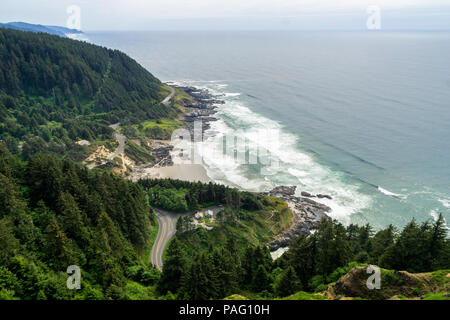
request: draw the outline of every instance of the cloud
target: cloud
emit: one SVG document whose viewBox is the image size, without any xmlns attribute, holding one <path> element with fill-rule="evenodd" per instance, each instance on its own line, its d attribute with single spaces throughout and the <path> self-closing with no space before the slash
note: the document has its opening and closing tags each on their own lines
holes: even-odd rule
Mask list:
<svg viewBox="0 0 450 320">
<path fill-rule="evenodd" d="M 197 19 L 204 20 L 213 19 L 243 19 L 248 18 L 253 20 L 302 17 L 339 15 L 353 13 L 364 15 L 368 5 L 378 5 L 383 10 L 397 10 L 402 12 L 419 8 L 439 8 L 443 6 L 447 6 L 447 12 L 450 12 L 448 0 L 57 0 L 1 0 L 0 9 L 0 21 L 24 21 L 35 23 L 65 25 L 67 20 L 66 8 L 71 5 L 79 5 L 82 11 L 82 23 L 83 29 L 98 30 L 112 30 L 151 29 L 153 25 L 163 20 L 167 21 Z M 205 25 L 206 30 L 209 25 Z"/>
</svg>

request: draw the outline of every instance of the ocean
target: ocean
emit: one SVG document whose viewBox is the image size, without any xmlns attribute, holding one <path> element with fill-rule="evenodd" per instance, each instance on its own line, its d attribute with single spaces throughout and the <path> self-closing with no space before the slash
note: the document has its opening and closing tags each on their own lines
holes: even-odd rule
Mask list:
<svg viewBox="0 0 450 320">
<path fill-rule="evenodd" d="M 92 43 L 124 51 L 162 81 L 208 89 L 227 102 L 218 106 L 216 117 L 202 146 L 206 151 L 203 160 L 209 176 L 216 181 L 251 191 L 266 191 L 277 185 L 297 185 L 297 192 L 329 194 L 333 199 L 319 199 L 332 208 L 331 216 L 345 223 L 371 224 L 378 229 L 391 224 L 402 228 L 413 216 L 418 221 L 433 220 L 441 212 L 450 226 L 450 32 L 331 32 L 279 31 L 225 32 L 188 31 L 182 32 L 90 32 L 86 35 Z M 263 173 L 261 168 L 214 156 L 224 148 L 217 138 L 223 135 L 235 135 L 268 150 L 278 165 Z M 269 130 L 276 139 L 259 140 L 255 138 L 261 130 Z"/>
</svg>

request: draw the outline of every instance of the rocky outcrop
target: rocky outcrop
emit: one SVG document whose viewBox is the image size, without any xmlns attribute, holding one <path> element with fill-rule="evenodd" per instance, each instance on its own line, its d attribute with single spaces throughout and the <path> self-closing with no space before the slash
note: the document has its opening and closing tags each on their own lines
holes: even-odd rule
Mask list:
<svg viewBox="0 0 450 320">
<path fill-rule="evenodd" d="M 298 236 L 304 234 L 309 234 L 312 230 L 316 230 L 321 220 L 325 218 L 329 218 L 327 214 L 331 211 L 331 208 L 306 197 L 298 197 L 294 196 L 296 188 L 295 186 L 280 186 L 275 188 L 266 194 L 277 197 L 285 201 L 293 214 L 292 222 L 290 227 L 282 233 L 273 241 L 268 244 L 271 251 L 274 251 L 281 247 L 285 247 L 289 245 L 292 240 Z"/>
<path fill-rule="evenodd" d="M 427 294 L 433 293 L 448 293 L 449 287 L 449 282 L 444 280 L 450 275 L 448 272 L 443 272 L 447 275 L 442 275 L 443 281 L 439 281 L 436 275 L 429 273 L 419 273 L 415 274 L 404 271 L 400 271 L 380 269 L 381 278 L 380 279 L 380 289 L 369 289 L 367 285 L 367 281 L 373 272 L 367 273 L 367 266 L 362 267 L 355 267 L 342 277 L 335 283 L 329 284 L 325 295 L 330 299 L 334 299 L 339 300 L 351 297 L 355 297 L 374 300 L 396 299 L 400 296 L 409 299 L 420 299 Z"/>
<path fill-rule="evenodd" d="M 155 156 L 156 159 L 154 163 L 160 167 L 169 166 L 173 165 L 173 162 L 170 153 L 173 149 L 174 147 L 171 145 L 167 143 L 159 142 L 158 143 L 154 142 L 153 144 L 153 148 L 151 152 L 153 156 Z"/>
<path fill-rule="evenodd" d="M 217 105 L 226 103 L 223 100 L 217 99 L 218 97 L 211 94 L 208 90 L 204 89 L 198 89 L 194 87 L 176 87 L 182 90 L 189 94 L 193 98 L 195 102 L 192 104 L 184 106 L 192 111 L 184 115 L 185 125 L 189 131 L 193 134 L 193 128 L 195 120 L 202 120 L 202 133 L 203 133 L 210 128 L 210 122 L 218 120 L 213 116 L 216 112 Z"/>
<path fill-rule="evenodd" d="M 294 195 L 296 190 L 296 186 L 277 186 L 272 190 L 268 193 L 277 197 L 287 197 L 292 196 Z"/>
</svg>

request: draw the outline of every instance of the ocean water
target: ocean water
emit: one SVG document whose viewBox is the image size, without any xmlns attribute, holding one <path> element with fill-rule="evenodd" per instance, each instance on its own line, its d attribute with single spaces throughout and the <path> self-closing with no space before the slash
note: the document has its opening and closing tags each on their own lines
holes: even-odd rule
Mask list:
<svg viewBox="0 0 450 320">
<path fill-rule="evenodd" d="M 200 32 L 135 32 L 87 33 L 91 42 L 126 52 L 161 80 L 208 89 L 221 96 L 227 102 L 220 106 L 207 138 L 201 145 L 205 151 L 203 160 L 209 176 L 217 181 L 249 190 L 262 191 L 281 184 L 298 186 L 297 190 L 331 195 L 333 199 L 320 200 L 332 208 L 331 216 L 345 223 L 372 223 L 377 229 L 391 224 L 401 227 L 413 217 L 420 221 L 434 219 L 441 212 L 450 224 L 450 33 L 324 32 Z M 259 166 L 241 164 L 228 157 L 216 157 L 223 150 L 221 135 L 235 135 L 271 153 L 278 165 L 262 173 Z M 260 130 L 269 130 L 276 139 L 256 139 Z"/>
</svg>

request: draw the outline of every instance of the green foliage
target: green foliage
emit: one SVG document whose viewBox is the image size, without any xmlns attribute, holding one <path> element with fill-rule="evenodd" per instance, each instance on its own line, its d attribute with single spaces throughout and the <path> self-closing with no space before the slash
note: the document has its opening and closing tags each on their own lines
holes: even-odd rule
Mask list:
<svg viewBox="0 0 450 320">
<path fill-rule="evenodd" d="M 0 29 L 0 140 L 4 140 L 9 150 L 26 158 L 40 152 L 69 157 L 73 160 L 80 161 L 88 154 L 89 148 L 75 144 L 76 140 L 112 140 L 112 130 L 107 124 L 120 122 L 125 125 L 163 117 L 169 117 L 174 113 L 161 103 L 161 82 L 133 60 L 121 52 L 78 41 L 63 38 L 51 35 Z"/>
<path fill-rule="evenodd" d="M 434 294 L 429 294 L 425 295 L 423 300 L 450 300 L 450 294 L 446 293 L 436 293 Z"/>
<path fill-rule="evenodd" d="M 450 273 L 450 269 L 446 269 L 448 270 L 439 270 L 432 273 L 432 279 L 433 281 L 438 283 L 441 286 L 443 286 L 450 282 L 450 278 L 446 276 Z"/>
<path fill-rule="evenodd" d="M 125 180 L 115 174 L 97 171 L 90 171 L 69 161 L 61 161 L 48 156 L 38 155 L 33 157 L 26 163 L 21 163 L 7 151 L 5 145 L 0 143 L 0 177 L 8 186 L 8 195 L 4 197 L 0 194 L 0 282 L 1 296 L 6 299 L 98 299 L 123 297 L 128 275 L 126 271 L 132 266 L 140 265 L 139 253 L 147 246 L 151 220 L 146 194 L 140 186 Z M 69 265 L 79 265 L 82 269 L 82 291 L 73 291 L 66 288 L 67 275 L 65 271 Z M 159 272 L 143 268 L 136 280 L 146 285 L 150 285 L 158 282 Z"/>
<path fill-rule="evenodd" d="M 395 229 L 391 226 L 372 235 L 371 227 L 367 225 L 362 227 L 351 225 L 344 227 L 339 223 L 328 219 L 322 220 L 318 228 L 314 234 L 307 236 L 300 236 L 292 242 L 288 251 L 277 263 L 284 268 L 292 265 L 304 288 L 317 292 L 325 290 L 327 284 L 336 281 L 354 267 L 370 261 L 381 267 L 398 270 L 407 270 L 411 272 L 427 272 L 435 270 L 448 268 L 449 264 L 448 256 L 450 252 L 449 242 L 446 233 L 442 216 L 433 223 L 425 222 L 420 226 L 413 220 L 397 235 Z M 400 280 L 393 272 L 384 272 L 383 277 L 387 283 L 398 285 Z"/>
<path fill-rule="evenodd" d="M 157 185 L 148 191 L 149 195 L 149 200 L 151 204 L 159 208 L 168 210 L 174 212 L 185 212 L 189 210 L 188 205 L 186 199 L 187 190 L 183 189 L 176 189 L 172 188 L 168 189 Z"/>
<path fill-rule="evenodd" d="M 186 269 L 187 263 L 186 257 L 184 252 L 179 241 L 175 238 L 176 239 L 172 240 L 167 250 L 167 254 L 164 262 L 162 275 L 158 284 L 158 289 L 161 293 L 165 294 L 169 291 L 173 292 L 177 292 L 180 287 L 181 281 L 184 273 Z"/>
<path fill-rule="evenodd" d="M 124 289 L 122 298 L 128 300 L 147 300 L 154 299 L 154 295 L 150 288 L 142 285 L 138 283 L 130 281 L 128 281 Z"/>
<path fill-rule="evenodd" d="M 236 189 L 232 189 L 221 184 L 216 184 L 210 183 L 206 184 L 199 182 L 192 182 L 169 179 L 144 179 L 139 181 L 139 184 L 143 186 L 145 190 L 149 191 L 150 202 L 157 206 L 170 210 L 170 207 L 165 207 L 166 201 L 173 202 L 169 197 L 173 196 L 178 199 L 179 202 L 183 202 L 183 204 L 180 203 L 180 207 L 184 206 L 183 196 L 188 210 L 197 210 L 201 204 L 224 204 L 233 208 L 240 208 L 241 198 L 244 194 L 250 198 L 251 194 L 240 192 Z M 160 194 L 167 195 L 166 199 L 158 205 Z M 173 204 L 167 203 L 169 206 Z"/>
<path fill-rule="evenodd" d="M 275 284 L 274 288 L 275 290 L 275 294 L 280 297 L 285 297 L 294 293 L 302 289 L 301 284 L 296 274 L 294 269 L 292 267 L 288 267 L 288 268 L 284 270 L 279 279 Z"/>
<path fill-rule="evenodd" d="M 379 264 L 386 268 L 400 270 L 407 270 L 411 272 L 424 272 L 439 269 L 444 269 L 450 267 L 450 242 L 447 236 L 447 232 L 442 214 L 440 214 L 439 219 L 432 224 L 425 222 L 419 226 L 414 219 L 406 225 L 394 243 L 393 243 L 384 251 L 379 260 Z"/>
<path fill-rule="evenodd" d="M 125 147 L 125 151 L 126 155 L 134 161 L 137 165 L 147 163 L 153 162 L 156 158 L 151 154 L 150 150 L 149 150 L 134 143 L 127 139 Z"/>
<path fill-rule="evenodd" d="M 324 296 L 316 294 L 306 292 L 302 291 L 300 291 L 292 295 L 286 297 L 280 300 L 326 300 L 328 299 Z"/>
</svg>

